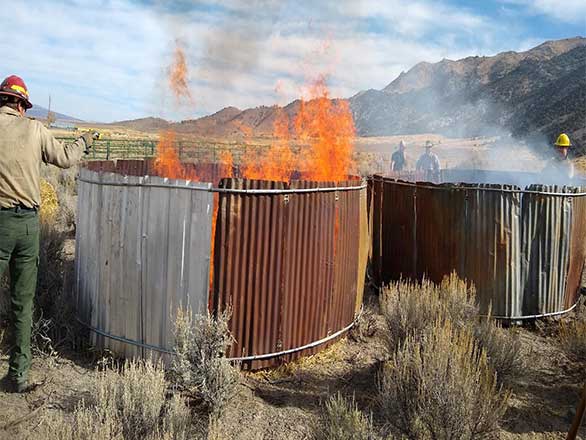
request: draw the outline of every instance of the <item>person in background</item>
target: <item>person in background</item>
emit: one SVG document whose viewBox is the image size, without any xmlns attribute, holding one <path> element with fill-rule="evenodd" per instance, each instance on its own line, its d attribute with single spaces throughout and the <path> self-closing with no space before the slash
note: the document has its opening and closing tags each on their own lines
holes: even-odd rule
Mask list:
<svg viewBox="0 0 586 440">
<path fill-rule="evenodd" d="M 10 302 L 8 323 L 9 347 L 9 372 L 1 382 L 4 389 L 11 392 L 25 392 L 28 388 L 28 374 L 31 362 L 31 335 L 33 304 L 36 289 L 40 242 L 38 213 L 41 201 L 40 192 L 40 168 L 42 163 L 49 163 L 62 168 L 68 168 L 77 163 L 88 150 L 99 135 L 95 133 L 85 133 L 72 144 L 64 145 L 56 139 L 41 122 L 25 117 L 26 111 L 32 107 L 26 85 L 20 77 L 13 75 L 6 78 L 0 85 L 0 276 L 8 270 L 10 274 Z"/>
<path fill-rule="evenodd" d="M 402 139 L 399 143 L 398 149 L 392 154 L 391 161 L 391 172 L 400 172 L 406 169 L 407 163 L 405 152 L 405 144 Z"/>
<path fill-rule="evenodd" d="M 558 137 L 554 145 L 556 150 L 555 156 L 548 161 L 542 172 L 544 176 L 545 180 L 549 181 L 553 184 L 565 184 L 574 177 L 574 167 L 568 155 L 571 144 L 569 137 L 565 133 L 561 133 Z"/>
<path fill-rule="evenodd" d="M 420 171 L 424 173 L 424 178 L 427 180 L 434 181 L 439 179 L 439 175 L 441 167 L 439 159 L 437 155 L 432 151 L 433 143 L 428 140 L 425 144 L 425 153 L 421 155 L 416 165 L 416 171 Z"/>
</svg>

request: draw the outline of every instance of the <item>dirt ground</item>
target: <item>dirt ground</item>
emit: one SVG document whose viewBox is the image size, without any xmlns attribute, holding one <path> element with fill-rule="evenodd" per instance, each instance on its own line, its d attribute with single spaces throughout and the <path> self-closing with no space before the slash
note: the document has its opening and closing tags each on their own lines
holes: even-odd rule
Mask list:
<svg viewBox="0 0 586 440">
<path fill-rule="evenodd" d="M 382 423 L 377 413 L 376 397 L 376 384 L 377 372 L 385 356 L 380 317 L 377 317 L 377 331 L 371 336 L 359 338 L 352 333 L 320 354 L 271 371 L 244 374 L 239 391 L 227 409 L 220 430 L 223 439 L 309 439 L 313 428 L 319 425 L 320 403 L 332 394 L 339 392 L 350 398 L 354 395 L 359 408 L 372 414 L 376 426 Z M 525 374 L 508 385 L 514 393 L 498 436 L 503 439 L 563 439 L 571 423 L 585 377 L 584 367 L 563 352 L 555 336 L 557 321 L 551 320 L 519 328 L 524 355 L 527 360 Z M 67 353 L 52 357 L 35 357 L 31 373 L 36 389 L 22 396 L 0 392 L 0 439 L 11 439 L 17 436 L 23 439 L 50 438 L 46 419 L 54 411 L 72 411 L 76 403 L 90 392 L 96 377 L 96 356 Z M 0 375 L 7 372 L 7 355 L 0 356 Z M 586 438 L 586 427 L 582 426 L 579 438 Z"/>
</svg>

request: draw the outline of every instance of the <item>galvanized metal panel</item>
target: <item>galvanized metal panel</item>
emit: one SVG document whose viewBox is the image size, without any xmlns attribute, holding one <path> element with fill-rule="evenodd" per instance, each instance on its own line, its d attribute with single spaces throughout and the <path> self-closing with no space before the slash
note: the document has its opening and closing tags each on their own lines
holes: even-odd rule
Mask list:
<svg viewBox="0 0 586 440">
<path fill-rule="evenodd" d="M 519 259 L 520 245 L 519 221 L 520 213 L 520 198 L 519 193 L 500 191 L 518 189 L 512 186 L 481 184 L 479 185 L 464 185 L 466 193 L 466 224 L 461 226 L 464 234 L 462 243 L 466 250 L 458 268 L 458 273 L 474 282 L 481 310 L 486 312 L 491 308 L 494 316 L 519 316 L 521 312 L 521 302 L 518 294 L 520 287 L 520 263 Z M 494 191 L 481 190 L 488 187 Z"/>
<path fill-rule="evenodd" d="M 355 305 L 355 312 L 358 313 L 362 307 L 366 278 L 366 273 L 369 256 L 370 244 L 371 242 L 368 215 L 368 195 L 366 191 L 360 191 L 359 209 L 358 209 L 360 233 L 358 270 L 357 274 L 358 290 Z"/>
<path fill-rule="evenodd" d="M 571 212 L 572 204 L 571 198 L 532 194 L 524 194 L 522 200 L 522 255 L 523 309 L 524 314 L 528 315 L 556 313 L 564 310 L 566 302 L 566 283 L 569 265 L 572 218 Z M 562 193 L 576 191 L 572 188 L 542 185 L 530 185 L 527 190 Z"/>
<path fill-rule="evenodd" d="M 120 317 L 122 324 L 119 335 L 130 340 L 142 341 L 142 325 L 143 327 L 141 308 L 142 300 L 141 296 L 142 288 L 141 278 L 142 266 L 142 226 L 141 222 L 142 212 L 142 197 L 143 189 L 140 185 L 143 178 L 126 176 L 120 180 L 124 183 L 139 185 L 135 187 L 122 187 L 120 217 L 121 231 L 120 229 L 121 263 L 118 267 L 122 280 L 118 293 L 120 300 L 120 308 L 124 316 Z M 131 358 L 141 356 L 143 352 L 142 348 L 128 344 L 121 344 L 122 356 Z"/>
<path fill-rule="evenodd" d="M 211 184 L 154 178 L 122 176 L 117 174 L 92 172 L 82 169 L 80 174 L 76 264 L 77 293 L 81 319 L 101 332 L 169 350 L 172 346 L 172 330 L 177 307 L 186 306 L 195 313 L 206 311 L 209 282 L 209 269 L 212 203 Z M 107 348 L 125 357 L 159 355 L 154 352 L 93 333 L 93 343 L 100 348 Z"/>
</svg>

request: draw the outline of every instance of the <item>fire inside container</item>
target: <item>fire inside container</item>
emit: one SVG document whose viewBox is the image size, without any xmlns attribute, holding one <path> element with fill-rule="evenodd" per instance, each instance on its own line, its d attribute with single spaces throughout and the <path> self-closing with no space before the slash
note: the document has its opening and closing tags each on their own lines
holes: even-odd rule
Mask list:
<svg viewBox="0 0 586 440">
<path fill-rule="evenodd" d="M 499 180 L 510 183 L 505 184 L 475 183 L 470 184 L 413 182 L 375 176 L 370 181 L 370 213 L 373 226 L 373 273 L 380 285 L 402 278 L 421 279 L 425 276 L 438 283 L 447 274 L 454 271 L 475 284 L 482 312 L 504 319 L 518 320 L 560 314 L 572 309 L 577 301 L 586 252 L 586 186 L 528 185 L 523 188 L 512 183 L 510 179 L 520 179 L 524 182 L 539 180 L 539 174 L 516 175 L 475 170 L 460 173 L 453 171 L 446 173 L 446 180 L 461 181 L 476 175 L 485 182 Z"/>
<path fill-rule="evenodd" d="M 368 239 L 366 209 L 366 189 L 361 180 L 330 182 L 293 181 L 289 183 L 241 179 L 223 179 L 220 184 L 220 195 L 216 234 L 214 294 L 213 299 L 214 309 L 232 308 L 231 331 L 237 342 L 233 345 L 231 357 L 241 357 L 243 368 L 254 369 L 274 365 L 297 358 L 300 354 L 311 354 L 324 347 L 351 325 L 361 305 L 368 252 Z"/>
<path fill-rule="evenodd" d="M 352 325 L 361 304 L 369 242 L 366 213 L 366 187 L 360 179 L 336 182 L 293 181 L 289 183 L 239 179 L 223 179 L 215 190 L 211 184 L 143 176 L 153 170 L 150 161 L 91 162 L 80 172 L 76 264 L 76 281 L 80 319 L 92 329 L 92 343 L 126 357 L 143 356 L 171 352 L 173 323 L 178 307 L 186 307 L 193 312 L 218 311 L 230 306 L 232 313 L 231 330 L 236 341 L 229 356 L 241 359 L 243 368 L 272 366 L 324 348 Z M 190 165 L 199 174 L 216 180 L 223 169 L 216 165 Z M 209 290 L 210 258 L 214 259 L 214 288 Z M 217 215 L 214 219 L 213 192 L 219 192 Z M 216 221 L 215 249 L 210 246 L 214 220 Z"/>
</svg>

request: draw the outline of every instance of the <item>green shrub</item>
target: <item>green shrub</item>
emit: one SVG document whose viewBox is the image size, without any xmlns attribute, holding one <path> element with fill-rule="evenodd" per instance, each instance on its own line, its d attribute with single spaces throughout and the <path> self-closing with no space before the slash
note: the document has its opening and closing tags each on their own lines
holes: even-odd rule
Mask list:
<svg viewBox="0 0 586 440">
<path fill-rule="evenodd" d="M 228 328 L 228 324 L 230 316 L 229 312 L 223 313 L 216 317 L 209 314 L 192 317 L 190 313 L 179 310 L 175 323 L 175 343 L 174 350 L 176 354 L 172 359 L 171 370 L 171 379 L 175 385 L 195 399 L 202 403 L 213 419 L 219 418 L 225 407 L 236 391 L 239 380 L 239 373 L 226 358 L 225 354 L 233 341 Z"/>
<path fill-rule="evenodd" d="M 81 402 L 69 419 L 63 414 L 52 417 L 49 422 L 52 439 L 65 440 L 109 439 L 124 440 L 140 440 L 189 439 L 190 413 L 183 398 L 175 396 L 168 400 L 166 398 L 167 385 L 162 366 L 146 362 L 126 362 L 120 374 L 110 369 L 100 373 L 95 394 L 90 400 Z"/>
<path fill-rule="evenodd" d="M 371 419 L 358 409 L 353 399 L 350 403 L 338 393 L 327 400 L 324 406 L 324 410 L 319 423 L 314 428 L 314 439 L 319 440 L 373 440 L 377 438 L 373 428 Z"/>
<path fill-rule="evenodd" d="M 388 362 L 384 363 L 379 382 L 379 400 L 381 411 L 390 427 L 400 434 L 412 439 L 474 439 L 487 437 L 496 430 L 498 421 L 505 412 L 509 395 L 497 386 L 495 375 L 489 367 L 485 351 L 478 347 L 473 336 L 467 328 L 459 328 L 447 321 L 436 321 L 419 337 L 410 334 Z"/>
<path fill-rule="evenodd" d="M 471 322 L 478 313 L 478 309 L 475 303 L 475 288 L 460 279 L 453 274 L 444 279 L 441 284 L 437 285 L 426 279 L 419 283 L 408 281 L 401 281 L 393 283 L 383 289 L 380 298 L 381 312 L 386 322 L 388 330 L 388 339 L 390 351 L 393 351 L 410 335 L 417 339 L 437 320 L 450 319 L 456 326 L 464 326 Z"/>
</svg>

